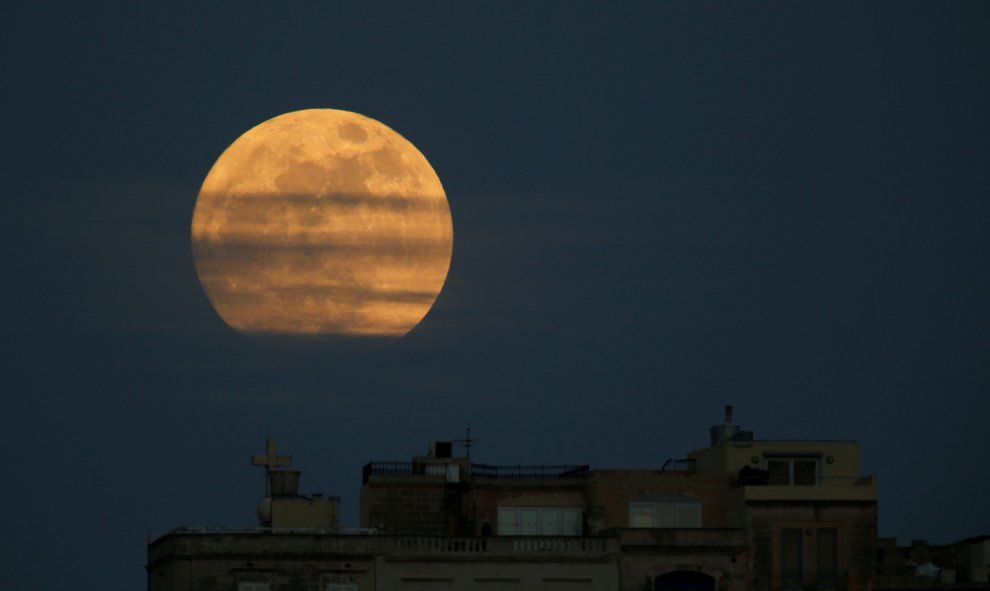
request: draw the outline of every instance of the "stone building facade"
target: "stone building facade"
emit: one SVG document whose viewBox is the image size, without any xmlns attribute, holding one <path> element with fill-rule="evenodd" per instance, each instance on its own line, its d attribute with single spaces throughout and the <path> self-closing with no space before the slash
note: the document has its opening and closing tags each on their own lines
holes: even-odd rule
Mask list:
<svg viewBox="0 0 990 591">
<path fill-rule="evenodd" d="M 619 546 L 616 538 L 463 538 L 432 536 L 400 536 L 308 530 L 262 531 L 183 528 L 155 540 L 149 547 L 149 591 L 282 591 L 311 590 L 330 591 L 472 589 L 492 591 L 503 589 L 619 589 Z"/>
<path fill-rule="evenodd" d="M 256 530 L 175 530 L 149 544 L 149 589 L 156 591 L 288 591 L 293 590 L 348 591 L 379 589 L 505 590 L 509 589 L 749 591 L 804 589 L 869 590 L 877 567 L 876 480 L 860 474 L 859 447 L 855 442 L 758 440 L 733 424 L 729 406 L 723 423 L 711 428 L 711 445 L 654 470 L 593 470 L 588 466 L 490 466 L 452 455 L 449 444 L 435 444 L 429 453 L 406 462 L 372 462 L 364 467 L 359 530 L 345 533 L 336 526 L 336 505 L 270 488 L 258 511 L 264 526 Z M 266 518 L 265 507 L 302 507 L 316 515 L 333 517 L 307 527 L 294 516 L 290 529 Z M 268 470 L 270 483 L 280 479 L 283 465 L 273 450 L 254 461 Z"/>
<path fill-rule="evenodd" d="M 974 589 L 990 589 L 990 535 L 983 535 L 944 545 L 930 545 L 924 540 L 913 540 L 907 547 L 898 547 L 894 538 L 884 538 L 878 539 L 877 568 L 873 583 L 874 589 L 889 591 L 936 589 L 943 591 L 960 591 Z"/>
</svg>

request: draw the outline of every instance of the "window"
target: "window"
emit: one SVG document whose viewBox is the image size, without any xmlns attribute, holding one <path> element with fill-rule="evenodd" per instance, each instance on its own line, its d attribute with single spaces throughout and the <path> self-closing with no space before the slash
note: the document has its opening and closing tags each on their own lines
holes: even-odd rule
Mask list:
<svg viewBox="0 0 990 591">
<path fill-rule="evenodd" d="M 773 457 L 767 459 L 768 477 L 769 485 L 786 486 L 813 486 L 818 484 L 818 458 L 798 457 Z"/>
<path fill-rule="evenodd" d="M 630 504 L 630 527 L 635 528 L 649 528 L 656 527 L 655 509 L 652 504 Z"/>
<path fill-rule="evenodd" d="M 782 588 L 787 589 L 800 588 L 802 576 L 803 542 L 801 529 L 782 529 L 781 544 Z"/>
<path fill-rule="evenodd" d="M 500 507 L 498 515 L 498 535 L 559 535 L 576 536 L 581 534 L 581 509 L 575 508 Z"/>
<path fill-rule="evenodd" d="M 445 476 L 447 482 L 460 482 L 460 466 L 455 463 L 427 463 L 424 467 L 425 474 L 432 475 Z"/>
<path fill-rule="evenodd" d="M 240 582 L 238 585 L 238 591 L 270 591 L 271 589 L 269 583 L 257 582 Z"/>
<path fill-rule="evenodd" d="M 629 508 L 629 527 L 636 528 L 702 528 L 701 509 L 700 504 L 692 499 L 671 497 L 671 498 L 653 500 L 645 499 L 631 502 Z"/>
<path fill-rule="evenodd" d="M 819 529 L 817 532 L 817 585 L 818 589 L 836 589 L 838 581 L 837 564 L 837 529 Z"/>
</svg>

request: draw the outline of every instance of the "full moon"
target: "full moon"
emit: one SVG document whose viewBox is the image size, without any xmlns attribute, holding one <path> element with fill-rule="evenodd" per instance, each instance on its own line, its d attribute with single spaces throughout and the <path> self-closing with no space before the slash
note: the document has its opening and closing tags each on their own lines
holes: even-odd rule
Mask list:
<svg viewBox="0 0 990 591">
<path fill-rule="evenodd" d="M 451 260 L 453 232 L 449 206 L 440 180 L 424 156 L 408 140 L 380 122 L 350 111 L 318 109 L 285 113 L 248 130 L 223 152 L 208 174 L 199 192 L 192 220 L 192 249 L 197 274 L 214 309 L 226 324 L 241 333 L 339 337 L 401 337 L 417 325 L 431 309 L 445 281 Z"/>
</svg>

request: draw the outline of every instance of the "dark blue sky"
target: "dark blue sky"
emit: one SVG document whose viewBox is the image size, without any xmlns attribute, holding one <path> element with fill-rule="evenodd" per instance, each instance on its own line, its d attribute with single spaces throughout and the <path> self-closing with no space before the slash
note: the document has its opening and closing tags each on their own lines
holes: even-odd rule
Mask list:
<svg viewBox="0 0 990 591">
<path fill-rule="evenodd" d="M 989 532 L 986 425 L 990 407 L 990 203 L 990 7 L 985 3 L 584 3 L 392 5 L 230 2 L 188 5 L 35 5 L 5 10 L 2 26 L 3 234 L 4 469 L 0 549 L 5 582 L 17 589 L 142 589 L 145 539 L 179 525 L 251 525 L 263 486 L 246 458 L 262 451 L 266 425 L 304 472 L 304 488 L 343 496 L 345 525 L 355 525 L 361 465 L 370 460 L 405 460 L 435 439 L 458 438 L 469 425 L 480 439 L 474 455 L 485 463 L 589 463 L 596 468 L 653 467 L 707 444 L 707 429 L 732 402 L 738 420 L 763 438 L 836 438 L 862 441 L 864 472 L 880 477 L 880 535 L 945 542 Z M 380 120 L 408 138 L 427 156 L 447 189 L 454 222 L 454 254 L 448 282 L 431 314 L 406 339 L 388 346 L 303 343 L 243 338 L 216 317 L 196 279 L 188 238 L 198 187 L 221 151 L 248 128 L 286 111 L 322 107 L 352 110 Z"/>
</svg>

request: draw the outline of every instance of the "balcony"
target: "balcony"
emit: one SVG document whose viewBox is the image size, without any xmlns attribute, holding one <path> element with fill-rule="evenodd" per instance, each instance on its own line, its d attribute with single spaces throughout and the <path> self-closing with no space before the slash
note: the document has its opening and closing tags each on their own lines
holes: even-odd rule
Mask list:
<svg viewBox="0 0 990 591">
<path fill-rule="evenodd" d="M 179 528 L 160 537 L 149 545 L 149 564 L 177 557 L 195 556 L 203 560 L 225 560 L 234 554 L 245 559 L 286 560 L 303 560 L 339 555 L 358 559 L 385 556 L 392 560 L 505 561 L 510 558 L 514 561 L 538 560 L 597 561 L 616 556 L 619 551 L 618 537 L 527 536 L 463 537 L 377 535 L 364 530 L 347 534 L 338 531 L 296 530 L 270 530 L 254 528 Z"/>
<path fill-rule="evenodd" d="M 872 475 L 863 477 L 818 477 L 815 484 L 805 485 L 775 485 L 750 482 L 743 482 L 736 488 L 730 491 L 730 495 L 745 501 L 877 501 L 877 480 Z"/>
<path fill-rule="evenodd" d="M 510 556 L 517 559 L 529 556 L 550 557 L 589 558 L 617 552 L 617 545 L 614 538 L 586 537 L 532 536 L 464 537 L 429 537 L 412 536 L 408 537 L 381 537 L 381 543 L 391 556 L 418 557 L 439 556 L 485 556 L 489 557 Z"/>
</svg>

